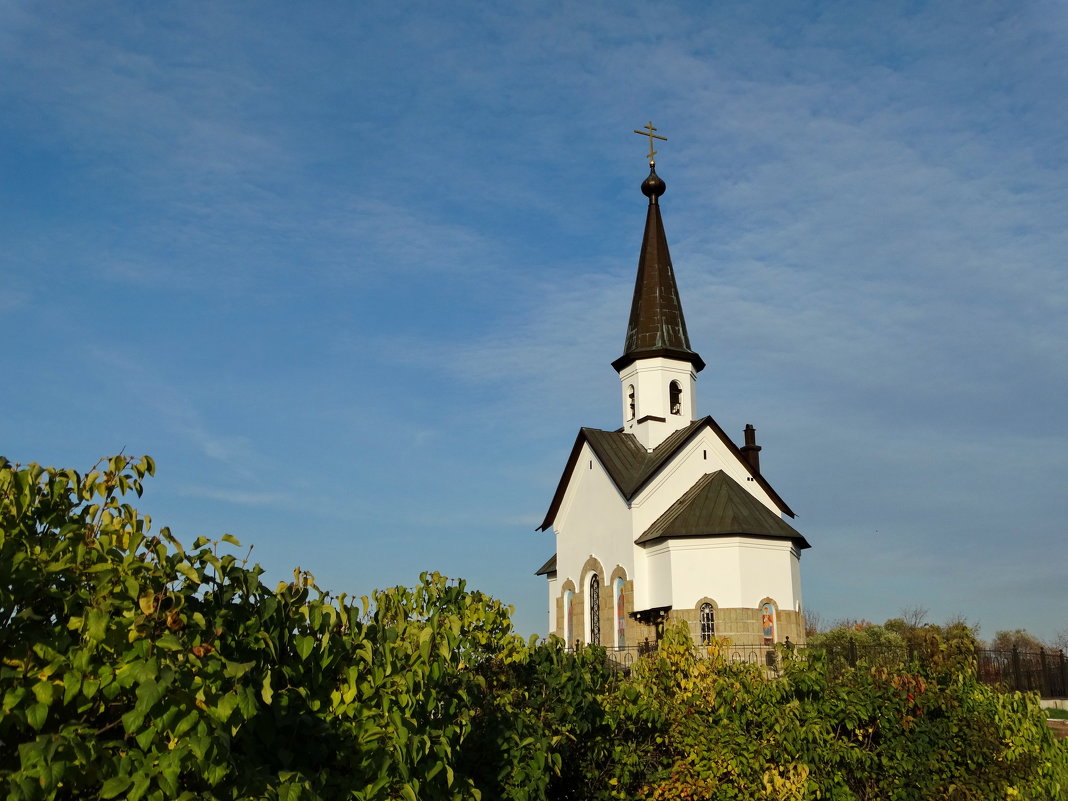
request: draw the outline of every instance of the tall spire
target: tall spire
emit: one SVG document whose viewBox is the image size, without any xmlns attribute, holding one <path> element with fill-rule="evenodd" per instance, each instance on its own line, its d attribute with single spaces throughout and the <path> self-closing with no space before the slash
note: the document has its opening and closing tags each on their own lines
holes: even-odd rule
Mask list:
<svg viewBox="0 0 1068 801">
<path fill-rule="evenodd" d="M 689 362 L 697 373 L 706 366 L 700 356 L 691 349 L 657 198 L 666 192 L 666 185 L 655 172 L 655 163 L 650 159 L 650 174 L 641 186 L 641 192 L 650 199 L 623 355 L 611 364 L 618 372 L 639 359 L 661 357 Z"/>
</svg>

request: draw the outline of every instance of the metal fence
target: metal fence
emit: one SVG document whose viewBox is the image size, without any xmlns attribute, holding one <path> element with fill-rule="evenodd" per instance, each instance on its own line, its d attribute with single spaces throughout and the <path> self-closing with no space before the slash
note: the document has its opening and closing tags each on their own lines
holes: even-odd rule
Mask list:
<svg viewBox="0 0 1068 801">
<path fill-rule="evenodd" d="M 904 646 L 867 646 L 848 643 L 843 645 L 811 647 L 778 644 L 773 646 L 719 646 L 714 651 L 705 646 L 695 646 L 694 653 L 699 658 L 707 657 L 710 653 L 721 652 L 731 663 L 747 663 L 762 667 L 772 674 L 777 674 L 787 659 L 807 659 L 818 653 L 832 667 L 880 666 L 919 669 L 935 667 L 935 658 L 923 651 Z M 962 653 L 956 658 L 971 662 L 980 681 L 1010 691 L 1014 690 L 1038 692 L 1043 698 L 1068 698 L 1068 660 L 1063 651 L 1049 651 L 1025 652 L 1015 648 L 1010 651 L 977 650 L 972 653 Z M 656 652 L 658 644 L 652 640 L 634 646 L 605 649 L 609 662 L 628 672 L 640 657 Z M 947 664 L 943 655 L 940 664 Z"/>
</svg>

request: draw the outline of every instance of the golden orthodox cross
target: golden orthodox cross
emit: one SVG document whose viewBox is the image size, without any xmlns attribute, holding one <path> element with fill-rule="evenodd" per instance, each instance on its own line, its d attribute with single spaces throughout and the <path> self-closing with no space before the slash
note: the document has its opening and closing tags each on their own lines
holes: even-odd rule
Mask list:
<svg viewBox="0 0 1068 801">
<path fill-rule="evenodd" d="M 651 164 L 657 152 L 653 147 L 654 139 L 665 141 L 668 139 L 655 133 L 658 129 L 652 125 L 651 120 L 647 125 L 643 126 L 643 130 L 634 129 L 634 133 L 649 137 L 649 152 L 648 157 Z"/>
</svg>

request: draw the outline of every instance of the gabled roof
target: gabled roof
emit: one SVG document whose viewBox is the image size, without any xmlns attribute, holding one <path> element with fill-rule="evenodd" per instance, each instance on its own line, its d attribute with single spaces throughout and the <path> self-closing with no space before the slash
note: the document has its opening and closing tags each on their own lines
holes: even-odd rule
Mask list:
<svg viewBox="0 0 1068 801">
<path fill-rule="evenodd" d="M 647 451 L 633 435 L 618 431 L 608 432 L 596 429 L 584 428 L 590 446 L 603 464 L 624 497 L 630 500 L 655 472 L 675 454 L 681 444 L 687 440 L 690 434 L 697 430 L 703 421 L 698 419 L 688 426 L 673 433 L 651 452 Z"/>
<path fill-rule="evenodd" d="M 545 518 L 538 530 L 547 530 L 554 522 L 584 444 L 588 443 L 625 499 L 629 502 L 667 462 L 704 428 L 711 429 L 782 512 L 791 517 L 796 516 L 762 476 L 754 472 L 737 447 L 712 418 L 708 416 L 695 421 L 688 426 L 673 433 L 651 452 L 647 451 L 633 435 L 620 431 L 606 431 L 589 428 L 581 428 Z"/>
<path fill-rule="evenodd" d="M 650 164 L 650 175 L 642 185 L 642 193 L 649 197 L 649 203 L 629 321 L 623 355 L 611 364 L 618 372 L 638 359 L 658 357 L 672 358 L 690 362 L 699 373 L 705 365 L 700 356 L 691 349 L 657 198 L 666 191 L 666 186 L 655 172 L 654 165 Z"/>
<path fill-rule="evenodd" d="M 635 541 L 637 545 L 664 539 L 686 537 L 751 536 L 793 540 L 800 549 L 810 547 L 804 536 L 770 510 L 728 475 L 720 470 L 703 476 L 677 501 L 670 507 Z"/>
<path fill-rule="evenodd" d="M 551 558 L 546 561 L 541 568 L 539 568 L 535 575 L 544 575 L 555 574 L 557 571 L 557 556 L 555 553 Z"/>
</svg>

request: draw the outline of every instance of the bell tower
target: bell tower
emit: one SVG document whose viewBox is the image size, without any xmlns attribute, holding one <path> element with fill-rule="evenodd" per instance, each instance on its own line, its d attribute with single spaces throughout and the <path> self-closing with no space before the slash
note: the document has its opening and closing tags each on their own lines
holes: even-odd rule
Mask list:
<svg viewBox="0 0 1068 801">
<path fill-rule="evenodd" d="M 612 363 L 621 381 L 624 432 L 634 435 L 647 450 L 652 450 L 673 432 L 687 426 L 695 420 L 696 394 L 696 374 L 704 368 L 704 361 L 691 348 L 672 266 L 658 200 L 666 190 L 666 183 L 656 174 L 654 161 L 650 158 L 650 171 L 640 190 L 649 200 L 647 216 L 623 355 Z M 635 131 L 654 138 L 653 128 L 647 133 Z M 655 154 L 650 144 L 650 156 Z"/>
</svg>

